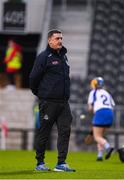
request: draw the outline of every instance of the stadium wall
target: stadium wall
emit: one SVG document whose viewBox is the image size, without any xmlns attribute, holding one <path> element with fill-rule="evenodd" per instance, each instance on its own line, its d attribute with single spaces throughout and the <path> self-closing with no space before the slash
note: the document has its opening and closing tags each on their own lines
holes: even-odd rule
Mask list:
<svg viewBox="0 0 124 180">
<path fill-rule="evenodd" d="M 0 125 L 3 118 L 5 120 L 9 131 L 8 130 L 8 135 L 6 140 L 6 148 L 9 149 L 20 149 L 24 147 L 25 146 L 24 143 L 26 142 L 22 142 L 22 139 L 25 138 L 25 130 L 32 129 L 34 128 L 34 124 L 35 124 L 33 116 L 33 109 L 34 97 L 31 92 L 30 90 L 10 90 L 12 91 L 4 90 L 0 90 Z M 28 139 L 27 149 L 32 149 L 33 141 L 33 134 L 31 133 L 28 134 Z M 1 143 L 1 139 L 0 141 Z"/>
</svg>

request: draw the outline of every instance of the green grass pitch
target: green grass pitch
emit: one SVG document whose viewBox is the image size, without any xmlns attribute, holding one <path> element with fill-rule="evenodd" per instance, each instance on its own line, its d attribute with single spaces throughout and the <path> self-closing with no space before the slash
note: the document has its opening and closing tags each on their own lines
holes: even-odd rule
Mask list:
<svg viewBox="0 0 124 180">
<path fill-rule="evenodd" d="M 69 152 L 67 160 L 67 162 L 70 166 L 71 167 L 76 169 L 76 172 L 56 172 L 52 171 L 48 172 L 38 172 L 34 171 L 35 163 L 36 165 L 35 156 L 35 152 L 33 151 L 0 151 L 0 179 L 124 179 L 124 163 L 123 163 L 119 160 L 118 155 L 117 153 L 112 154 L 111 158 L 109 160 L 105 160 L 102 162 L 97 162 L 96 159 L 96 153 L 94 152 Z M 53 151 L 47 151 L 46 154 L 46 164 L 52 169 L 53 169 L 56 163 L 57 159 L 57 152 Z"/>
</svg>

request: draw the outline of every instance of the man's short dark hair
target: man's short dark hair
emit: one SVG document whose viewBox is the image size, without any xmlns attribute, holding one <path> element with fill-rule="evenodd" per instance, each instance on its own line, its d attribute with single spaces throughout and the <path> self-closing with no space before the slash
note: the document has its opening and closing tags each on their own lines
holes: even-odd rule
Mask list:
<svg viewBox="0 0 124 180">
<path fill-rule="evenodd" d="M 53 29 L 49 31 L 48 34 L 48 38 L 50 38 L 53 34 L 58 33 L 62 33 L 61 30 L 55 29 Z"/>
</svg>

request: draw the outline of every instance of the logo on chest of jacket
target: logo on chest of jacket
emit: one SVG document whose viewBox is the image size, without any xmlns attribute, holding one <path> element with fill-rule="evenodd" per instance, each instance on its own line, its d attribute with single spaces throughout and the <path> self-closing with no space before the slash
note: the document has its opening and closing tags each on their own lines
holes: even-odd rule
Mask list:
<svg viewBox="0 0 124 180">
<path fill-rule="evenodd" d="M 53 65 L 58 65 L 59 63 L 59 61 L 55 60 L 53 61 L 52 62 Z"/>
</svg>

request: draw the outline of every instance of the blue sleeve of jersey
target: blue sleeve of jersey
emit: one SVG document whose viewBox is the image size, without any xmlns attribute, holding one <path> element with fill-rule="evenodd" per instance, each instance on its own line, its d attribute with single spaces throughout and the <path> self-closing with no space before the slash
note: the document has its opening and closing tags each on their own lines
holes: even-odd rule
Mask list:
<svg viewBox="0 0 124 180">
<path fill-rule="evenodd" d="M 94 90 L 93 95 L 93 100 L 92 104 L 93 106 L 96 100 L 96 94 L 97 90 Z"/>
</svg>

